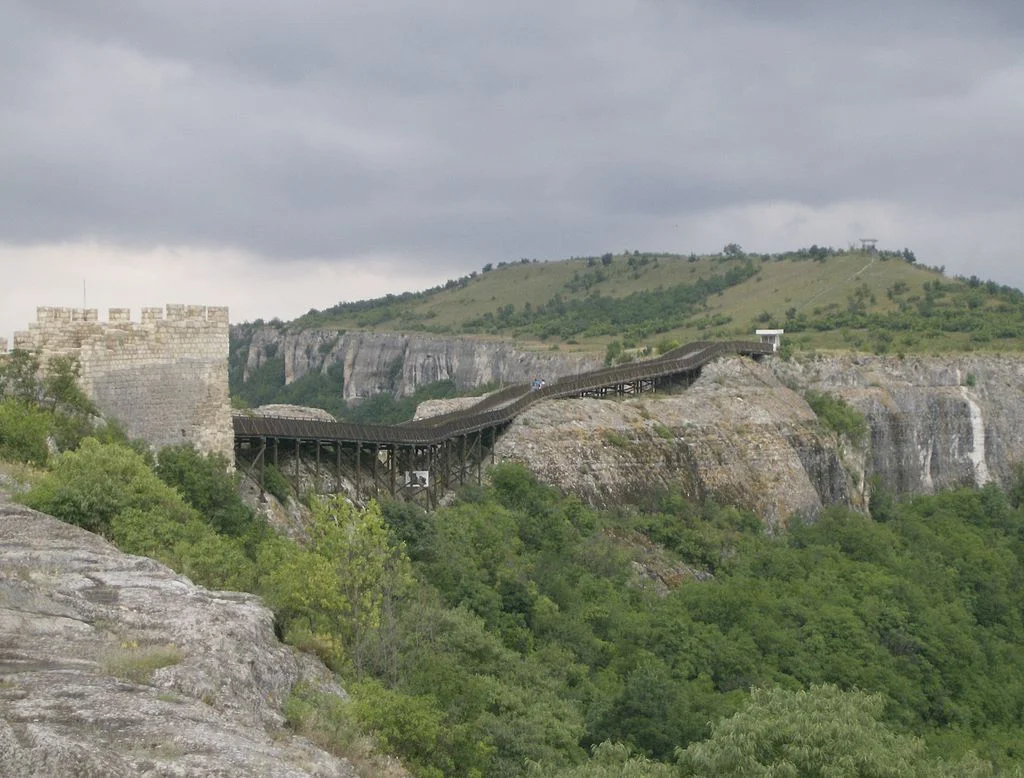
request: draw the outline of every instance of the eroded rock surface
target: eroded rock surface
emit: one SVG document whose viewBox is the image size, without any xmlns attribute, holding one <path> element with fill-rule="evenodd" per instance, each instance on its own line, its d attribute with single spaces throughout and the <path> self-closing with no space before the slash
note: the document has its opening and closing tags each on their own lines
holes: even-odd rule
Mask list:
<svg viewBox="0 0 1024 778">
<path fill-rule="evenodd" d="M 7 776 L 355 776 L 351 766 L 284 730 L 280 705 L 298 681 L 305 680 L 343 696 L 322 664 L 279 643 L 274 637 L 271 614 L 254 595 L 205 590 L 153 560 L 123 554 L 96 535 L 5 501 L 0 493 L 0 774 Z M 168 664 L 148 672 L 145 665 L 156 655 Z"/>
<path fill-rule="evenodd" d="M 332 422 L 336 421 L 335 417 L 327 411 L 322 409 L 288 404 L 268 404 L 244 411 L 242 413 L 258 416 L 279 417 L 296 419 Z"/>
<path fill-rule="evenodd" d="M 924 494 L 960 486 L 978 486 L 992 481 L 1008 483 L 1015 464 L 1024 461 L 1024 359 L 1009 357 L 966 355 L 942 357 L 897 357 L 860 355 L 772 362 L 772 369 L 785 382 L 838 395 L 865 415 L 872 431 L 864 470 L 896 494 Z"/>
<path fill-rule="evenodd" d="M 419 334 L 358 332 L 344 333 L 328 330 L 308 330 L 294 331 L 267 326 L 257 329 L 243 351 L 246 379 L 270 358 L 283 357 L 286 385 L 309 373 L 327 373 L 333 366 L 342 365 L 344 400 L 357 400 L 386 392 L 396 397 L 412 395 L 418 386 L 449 379 L 462 392 L 490 383 L 524 383 L 537 376 L 550 380 L 560 376 L 572 375 L 601 367 L 601 360 L 593 355 L 521 351 L 508 342 L 468 338 L 448 338 Z"/>
<path fill-rule="evenodd" d="M 768 369 L 748 359 L 732 358 L 709 363 L 693 386 L 673 394 L 647 394 L 624 400 L 591 399 L 559 400 L 538 404 L 516 419 L 496 445 L 498 458 L 521 461 L 542 478 L 599 505 L 643 502 L 658 491 L 677 490 L 697 500 L 706 498 L 756 511 L 769 525 L 780 525 L 795 512 L 812 518 L 830 503 L 858 503 L 855 454 L 844 454 L 833 435 L 824 430 L 802 396 L 782 385 Z"/>
</svg>

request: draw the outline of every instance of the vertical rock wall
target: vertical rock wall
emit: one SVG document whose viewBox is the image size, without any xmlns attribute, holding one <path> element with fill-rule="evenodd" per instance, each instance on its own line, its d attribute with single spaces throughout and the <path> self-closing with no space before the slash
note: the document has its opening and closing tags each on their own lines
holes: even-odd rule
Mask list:
<svg viewBox="0 0 1024 778">
<path fill-rule="evenodd" d="M 1013 465 L 1024 461 L 1024 359 L 992 355 L 961 355 L 944 357 L 842 356 L 771 363 L 776 374 L 787 384 L 829 392 L 843 399 L 866 416 L 871 432 L 866 473 L 897 494 L 925 494 L 961 486 L 979 486 L 994 480 L 1005 485 L 1012 476 Z"/>
<path fill-rule="evenodd" d="M 163 308 L 142 308 L 142 323 L 131 322 L 129 308 L 116 308 L 109 311 L 108 322 L 99 322 L 97 310 L 42 307 L 37 310 L 37 321 L 26 331 L 15 333 L 14 348 L 38 352 L 43 364 L 56 355 L 69 355 L 80 361 L 82 387 L 106 416 L 116 418 L 132 437 L 142 438 L 155 448 L 188 441 L 204 452 L 219 452 L 231 459 L 233 442 L 228 386 L 228 310 L 224 307 L 169 305 Z"/>
<path fill-rule="evenodd" d="M 245 380 L 271 356 L 283 356 L 286 385 L 310 373 L 326 373 L 332 365 L 343 365 L 343 396 L 346 401 L 358 401 L 384 392 L 397 397 L 413 395 L 417 387 L 443 380 L 450 380 L 462 391 L 490 383 L 524 383 L 537 376 L 547 379 L 589 371 L 602 366 L 602 360 L 594 355 L 523 351 L 506 342 L 464 338 L 446 338 L 417 334 L 358 332 L 347 333 L 327 330 L 290 331 L 265 326 L 254 333 L 245 356 Z"/>
</svg>

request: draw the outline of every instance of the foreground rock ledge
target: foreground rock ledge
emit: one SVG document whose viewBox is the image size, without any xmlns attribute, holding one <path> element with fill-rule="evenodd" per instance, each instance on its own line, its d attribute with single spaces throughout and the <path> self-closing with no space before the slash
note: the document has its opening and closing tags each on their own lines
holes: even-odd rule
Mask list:
<svg viewBox="0 0 1024 778">
<path fill-rule="evenodd" d="M 153 560 L 123 554 L 98 536 L 39 513 L 4 502 L 0 494 L 0 773 L 4 776 L 356 776 L 353 767 L 282 729 L 281 702 L 300 679 L 344 695 L 321 664 L 279 643 L 273 633 L 271 612 L 253 595 L 205 590 Z M 140 679 L 139 668 L 147 655 L 162 652 L 173 662 Z"/>
</svg>

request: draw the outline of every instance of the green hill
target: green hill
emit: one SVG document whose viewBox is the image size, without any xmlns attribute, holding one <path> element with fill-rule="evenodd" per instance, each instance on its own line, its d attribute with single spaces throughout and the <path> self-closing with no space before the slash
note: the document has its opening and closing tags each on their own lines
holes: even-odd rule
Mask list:
<svg viewBox="0 0 1024 778">
<path fill-rule="evenodd" d="M 437 333 L 513 339 L 524 347 L 600 352 L 617 342 L 624 348 L 621 359 L 631 358 L 630 350 L 692 340 L 749 336 L 756 327 L 784 327 L 794 348 L 849 349 L 877 352 L 930 352 L 982 349 L 1009 351 L 1024 347 L 1024 296 L 1019 290 L 980 279 L 946 278 L 942 270 L 918 265 L 911 251 L 871 253 L 813 247 L 778 255 L 750 254 L 731 244 L 721 254 L 706 256 L 632 252 L 547 262 L 500 263 L 426 291 L 340 304 L 323 311 L 311 311 L 293 322 L 292 327 Z"/>
</svg>

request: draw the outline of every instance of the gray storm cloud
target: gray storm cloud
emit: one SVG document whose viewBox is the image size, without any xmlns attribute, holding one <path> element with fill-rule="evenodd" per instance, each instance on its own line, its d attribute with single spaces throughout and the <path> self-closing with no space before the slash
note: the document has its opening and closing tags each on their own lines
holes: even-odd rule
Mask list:
<svg viewBox="0 0 1024 778">
<path fill-rule="evenodd" d="M 93 3 L 13 1 L 6 5 L 0 30 L 0 243 L 27 246 L 92 240 L 123 247 L 185 246 L 244 252 L 263 261 L 354 261 L 374 254 L 455 276 L 493 260 L 595 253 L 613 249 L 714 250 L 734 240 L 754 250 L 785 250 L 796 240 L 843 246 L 868 231 L 890 247 L 912 246 L 927 263 L 1024 286 L 1024 265 L 1019 258 L 1024 122 L 1024 8 L 1017 3 L 909 2 L 899 4 L 707 2 L 516 3 L 500 8 L 471 2 L 350 4 L 177 0 Z"/>
</svg>

